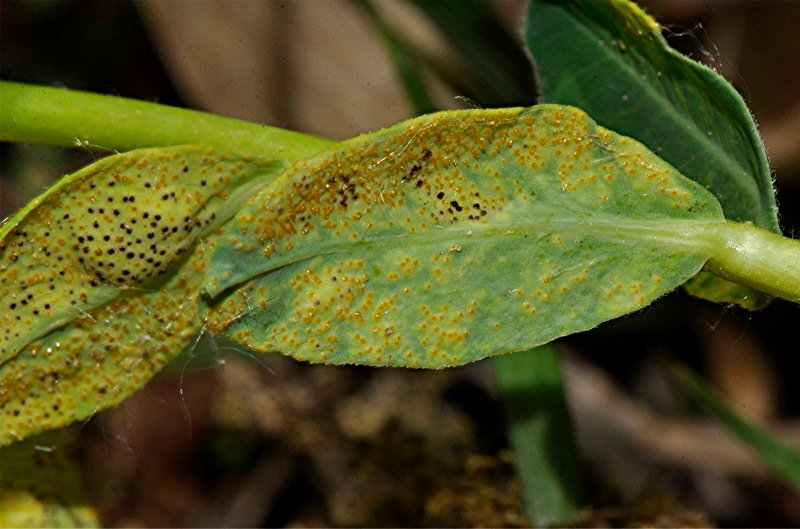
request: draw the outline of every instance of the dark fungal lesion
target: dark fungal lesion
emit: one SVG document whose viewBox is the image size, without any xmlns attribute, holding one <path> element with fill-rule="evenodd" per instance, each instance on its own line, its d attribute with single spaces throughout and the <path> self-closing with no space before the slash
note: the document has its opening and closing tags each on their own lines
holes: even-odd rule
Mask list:
<svg viewBox="0 0 800 529">
<path fill-rule="evenodd" d="M 480 192 L 476 190 L 469 192 L 457 192 L 453 189 L 443 190 L 444 189 L 427 191 L 428 198 L 433 202 L 429 203 L 430 219 L 438 223 L 446 221 L 451 225 L 463 221 L 477 221 L 488 215 L 488 210 L 480 196 Z"/>
<path fill-rule="evenodd" d="M 337 175 L 329 177 L 326 183 L 335 191 L 334 201 L 340 206 L 341 210 L 346 210 L 350 202 L 358 200 L 359 196 L 354 177 L 347 173 L 340 173 Z"/>
<path fill-rule="evenodd" d="M 90 206 L 86 208 L 85 213 L 69 226 L 73 239 L 78 242 L 72 248 L 81 256 L 80 262 L 92 275 L 91 285 L 95 287 L 99 283 L 107 283 L 118 286 L 138 286 L 162 274 L 192 246 L 199 231 L 208 226 L 214 219 L 214 214 L 201 217 L 196 214 L 205 204 L 204 200 L 190 201 L 182 200 L 176 188 L 163 182 L 173 180 L 170 173 L 154 175 L 154 180 L 145 182 L 143 187 L 149 191 L 137 199 L 128 188 L 140 182 L 128 182 L 123 175 L 115 174 L 107 183 L 110 189 L 112 182 L 121 182 L 122 190 L 94 191 L 91 186 L 79 190 L 75 195 L 89 196 L 90 203 L 110 203 L 115 206 L 111 210 Z M 140 172 L 135 175 L 137 181 L 145 176 Z"/>
<path fill-rule="evenodd" d="M 429 149 L 425 149 L 418 161 L 412 164 L 400 181 L 403 182 L 417 179 L 415 183 L 415 187 L 422 187 L 424 181 L 418 177 L 419 174 L 425 166 L 432 155 L 432 151 Z"/>
</svg>

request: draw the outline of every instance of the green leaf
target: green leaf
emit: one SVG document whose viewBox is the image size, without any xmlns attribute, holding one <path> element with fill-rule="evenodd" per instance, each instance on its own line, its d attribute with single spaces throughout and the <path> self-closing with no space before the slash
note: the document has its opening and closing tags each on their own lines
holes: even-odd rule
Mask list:
<svg viewBox="0 0 800 529">
<path fill-rule="evenodd" d="M 0 342 L 0 446 L 39 431 L 68 424 L 117 403 L 144 384 L 160 367 L 193 341 L 203 325 L 196 312 L 199 289 L 214 240 L 208 233 L 235 212 L 246 196 L 263 184 L 257 178 L 280 168 L 280 164 L 233 156 L 205 147 L 186 146 L 160 149 L 146 149 L 109 157 L 67 177 L 0 227 L 0 291 L 2 299 Z"/>
<path fill-rule="evenodd" d="M 509 423 L 509 437 L 515 456 L 515 463 L 524 485 L 525 502 L 528 515 L 537 527 L 546 527 L 574 522 L 583 504 L 581 486 L 580 457 L 573 439 L 573 431 L 569 413 L 564 397 L 564 386 L 559 364 L 558 353 L 554 345 L 545 345 L 528 351 L 496 357 L 493 361 L 498 385 Z"/>
<path fill-rule="evenodd" d="M 721 304 L 733 303 L 750 311 L 760 310 L 769 304 L 773 297 L 759 291 L 722 278 L 706 271 L 702 271 L 682 286 L 690 295 Z"/>
<path fill-rule="evenodd" d="M 252 198 L 225 228 L 208 273 L 204 291 L 212 298 L 207 327 L 259 351 L 280 351 L 297 358 L 315 362 L 427 367 L 458 365 L 492 355 L 527 349 L 641 308 L 692 277 L 704 264 L 709 250 L 697 235 L 724 222 L 719 205 L 707 189 L 685 178 L 637 142 L 603 129 L 577 108 L 546 105 L 531 108 L 444 112 L 425 116 L 344 142 L 319 156 L 297 164 Z"/>
<path fill-rule="evenodd" d="M 687 368 L 680 366 L 673 366 L 671 370 L 673 375 L 686 394 L 706 408 L 733 434 L 746 444 L 761 458 L 765 465 L 791 485 L 798 494 L 800 494 L 800 452 L 786 445 L 767 431 L 743 419 L 733 410 L 700 379 Z"/>
<path fill-rule="evenodd" d="M 68 446 L 61 442 L 61 433 L 52 432 L 0 449 L 0 527 L 99 527 L 97 516 L 84 497 L 78 466 L 72 458 Z"/>
<path fill-rule="evenodd" d="M 685 175 L 708 187 L 717 197 L 728 219 L 753 223 L 779 233 L 776 205 L 770 170 L 762 143 L 749 111 L 737 92 L 717 73 L 671 49 L 660 33 L 660 25 L 637 6 L 626 0 L 595 1 L 591 0 L 561 1 L 536 0 L 529 4 L 525 29 L 526 42 L 540 76 L 543 101 L 581 107 L 603 125 L 639 140 Z M 750 290 L 743 295 L 743 288 L 726 282 L 710 282 L 707 277 L 691 286 L 690 292 L 713 300 L 737 302 L 744 297 L 746 306 L 753 308 L 765 305 L 769 299 Z"/>
<path fill-rule="evenodd" d="M 707 186 L 719 200 L 728 219 L 747 222 L 778 231 L 776 206 L 770 171 L 762 143 L 746 106 L 736 91 L 717 73 L 671 49 L 660 33 L 660 25 L 628 0 L 553 2 L 537 0 L 530 3 L 526 26 L 526 40 L 543 83 L 543 101 L 579 106 L 605 126 L 639 140 L 685 175 Z"/>
</svg>

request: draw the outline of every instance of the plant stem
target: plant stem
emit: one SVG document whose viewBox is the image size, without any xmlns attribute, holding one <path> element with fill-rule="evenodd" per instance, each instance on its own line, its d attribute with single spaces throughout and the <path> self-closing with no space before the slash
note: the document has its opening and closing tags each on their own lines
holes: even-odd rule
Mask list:
<svg viewBox="0 0 800 529">
<path fill-rule="evenodd" d="M 729 221 L 721 225 L 708 226 L 703 236 L 714 243 L 708 245 L 712 255 L 706 265 L 707 270 L 726 279 L 796 303 L 800 303 L 800 240 L 784 237 L 748 223 L 738 223 Z"/>
<path fill-rule="evenodd" d="M 332 144 L 331 140 L 282 129 L 200 112 L 113 96 L 102 95 L 72 90 L 0 81 L 0 141 L 49 144 L 77 147 L 81 146 L 120 151 L 138 148 L 193 143 L 217 146 L 232 152 L 294 161 L 314 155 Z"/>
<path fill-rule="evenodd" d="M 527 514 L 537 527 L 568 524 L 575 521 L 582 505 L 580 458 L 574 441 L 570 416 L 564 397 L 564 389 L 557 350 L 552 344 L 522 352 L 498 356 L 493 358 L 498 387 L 508 418 L 510 443 L 516 458 L 515 463 L 524 486 L 524 498 Z"/>
</svg>

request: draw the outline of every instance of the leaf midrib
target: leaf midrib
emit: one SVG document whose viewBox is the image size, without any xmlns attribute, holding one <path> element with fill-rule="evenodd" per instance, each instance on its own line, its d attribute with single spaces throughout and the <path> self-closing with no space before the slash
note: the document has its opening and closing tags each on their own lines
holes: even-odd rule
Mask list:
<svg viewBox="0 0 800 529">
<path fill-rule="evenodd" d="M 443 252 L 455 251 L 448 244 L 466 244 L 471 240 L 483 240 L 513 237 L 519 238 L 540 237 L 571 232 L 583 236 L 598 236 L 613 244 L 631 244 L 665 248 L 670 253 L 693 254 L 708 258 L 713 242 L 709 236 L 725 219 L 632 219 L 610 215 L 600 218 L 596 215 L 585 214 L 566 219 L 559 219 L 552 216 L 538 216 L 534 219 L 529 217 L 525 222 L 511 222 L 486 226 L 479 225 L 436 226 L 426 232 L 424 237 L 406 232 L 375 236 L 365 240 L 345 241 L 326 245 L 323 251 L 299 253 L 290 262 L 276 262 L 273 266 L 243 277 L 232 276 L 228 281 L 221 281 L 211 289 L 211 281 L 206 281 L 205 292 L 213 298 L 223 292 L 261 275 L 317 257 L 341 254 L 350 254 L 354 251 L 378 247 L 403 248 L 440 245 Z"/>
</svg>

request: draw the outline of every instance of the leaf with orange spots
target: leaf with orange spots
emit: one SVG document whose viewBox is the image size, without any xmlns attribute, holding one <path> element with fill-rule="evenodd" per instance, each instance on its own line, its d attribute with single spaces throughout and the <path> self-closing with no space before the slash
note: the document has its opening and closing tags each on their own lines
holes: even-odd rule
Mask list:
<svg viewBox="0 0 800 529">
<path fill-rule="evenodd" d="M 70 456 L 68 446 L 60 442 L 61 435 L 51 432 L 3 448 L 0 452 L 0 527 L 95 527 L 99 526 L 96 512 L 88 504 L 83 492 L 80 474 L 77 464 Z"/>
<path fill-rule="evenodd" d="M 300 162 L 254 196 L 224 228 L 203 288 L 211 299 L 207 315 L 208 328 L 259 351 L 277 351 L 312 362 L 431 367 L 458 365 L 493 355 L 526 349 L 642 308 L 695 275 L 709 256 L 703 235 L 724 221 L 720 205 L 705 188 L 687 179 L 639 143 L 596 125 L 583 111 L 570 107 L 544 105 L 526 109 L 472 110 L 432 114 L 347 141 L 314 158 Z"/>
<path fill-rule="evenodd" d="M 68 424 L 119 402 L 150 379 L 161 367 L 195 339 L 202 326 L 197 313 L 198 294 L 213 240 L 208 234 L 236 211 L 243 199 L 264 183 L 262 177 L 282 168 L 282 164 L 237 157 L 205 147 L 185 146 L 159 149 L 145 149 L 109 157 L 67 177 L 0 228 L 0 288 L 4 305 L 0 311 L 0 446 L 36 432 Z"/>
<path fill-rule="evenodd" d="M 569 1 L 537 0 L 529 2 L 524 30 L 526 43 L 541 78 L 542 101 L 579 106 L 594 117 L 600 124 L 639 140 L 688 177 L 709 188 L 719 201 L 728 219 L 751 222 L 780 234 L 772 176 L 763 144 L 745 102 L 732 86 L 718 73 L 672 49 L 661 34 L 661 26 L 635 3 L 628 0 L 589 0 Z M 704 272 L 685 285 L 690 294 L 716 302 L 737 304 L 751 310 L 762 308 L 772 299 L 765 294 Z"/>
<path fill-rule="evenodd" d="M 207 147 L 186 147 L 139 150 L 106 158 L 66 178 L 0 227 L 0 297 L 3 301 L 0 338 L 0 362 L 14 357 L 20 349 L 32 341 L 118 296 L 144 289 L 184 255 L 200 236 L 222 220 L 218 216 L 231 192 L 264 171 L 264 165 L 213 151 Z"/>
<path fill-rule="evenodd" d="M 37 432 L 66 425 L 91 416 L 99 411 L 115 405 L 140 388 L 168 362 L 193 343 L 202 328 L 202 323 L 197 316 L 198 291 L 211 243 L 205 242 L 195 246 L 193 252 L 181 266 L 167 276 L 159 289 L 119 298 L 52 332 L 26 346 L 18 355 L 4 363 L 0 369 L 0 446 Z"/>
</svg>

